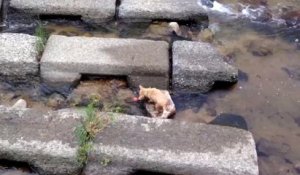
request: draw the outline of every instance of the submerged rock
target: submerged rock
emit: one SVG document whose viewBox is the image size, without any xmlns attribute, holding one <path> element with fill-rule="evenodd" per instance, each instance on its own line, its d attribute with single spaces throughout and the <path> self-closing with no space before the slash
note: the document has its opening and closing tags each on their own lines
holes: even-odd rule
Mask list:
<svg viewBox="0 0 300 175">
<path fill-rule="evenodd" d="M 280 142 L 275 142 L 268 140 L 264 138 L 262 138 L 257 141 L 257 152 L 259 156 L 265 157 L 274 156 L 278 156 L 280 157 L 287 153 L 291 148 L 290 147 L 288 144 Z"/>
<path fill-rule="evenodd" d="M 252 53 L 252 55 L 256 56 L 265 57 L 263 56 L 268 56 L 273 54 L 271 49 L 266 47 L 262 47 L 252 46 L 250 47 L 249 47 L 248 51 Z"/>
<path fill-rule="evenodd" d="M 200 33 L 198 37 L 200 39 L 202 40 L 200 41 L 207 42 L 211 42 L 209 43 L 213 42 L 214 37 L 214 33 L 210 30 L 212 29 L 207 29 L 209 28 L 205 29 L 202 31 Z"/>
<path fill-rule="evenodd" d="M 247 82 L 249 79 L 249 77 L 247 73 L 242 71 L 243 70 L 239 70 L 238 75 L 239 73 L 239 81 L 242 81 Z"/>
<path fill-rule="evenodd" d="M 300 67 L 296 66 L 291 66 L 289 67 L 283 67 L 282 70 L 287 73 L 290 78 L 296 80 L 300 80 Z"/>
<path fill-rule="evenodd" d="M 294 167 L 295 167 L 296 172 L 300 174 L 300 162 L 297 162 Z"/>
<path fill-rule="evenodd" d="M 234 127 L 246 130 L 248 130 L 248 128 L 246 120 L 241 116 L 234 114 L 223 113 L 216 117 L 210 124 L 226 126 Z"/>
<path fill-rule="evenodd" d="M 53 108 L 57 108 L 62 105 L 63 105 L 63 104 L 65 100 L 65 99 L 62 95 L 55 93 L 51 95 L 48 100 L 47 105 L 48 106 Z"/>
<path fill-rule="evenodd" d="M 254 56 L 256 56 L 263 57 L 268 56 L 273 54 L 274 45 L 274 41 L 273 43 L 269 42 L 269 40 L 265 40 L 261 38 L 249 38 L 249 36 L 247 36 L 245 40 L 244 38 L 243 44 L 245 48 L 250 53 Z"/>
</svg>

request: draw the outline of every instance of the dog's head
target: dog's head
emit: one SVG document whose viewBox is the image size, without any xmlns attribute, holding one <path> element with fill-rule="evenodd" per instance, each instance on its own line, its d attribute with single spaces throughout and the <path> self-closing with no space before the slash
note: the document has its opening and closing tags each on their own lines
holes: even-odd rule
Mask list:
<svg viewBox="0 0 300 175">
<path fill-rule="evenodd" d="M 145 99 L 146 98 L 145 94 L 146 96 L 146 90 L 143 86 L 139 85 L 139 90 L 140 88 L 139 92 L 139 96 L 138 99 L 141 100 Z"/>
</svg>

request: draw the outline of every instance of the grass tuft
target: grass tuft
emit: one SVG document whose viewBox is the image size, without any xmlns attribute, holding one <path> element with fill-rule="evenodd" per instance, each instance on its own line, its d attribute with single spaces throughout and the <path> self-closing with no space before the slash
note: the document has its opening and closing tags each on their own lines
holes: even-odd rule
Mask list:
<svg viewBox="0 0 300 175">
<path fill-rule="evenodd" d="M 78 150 L 77 155 L 77 159 L 80 164 L 85 165 L 87 161 L 88 157 L 88 154 L 92 147 L 92 143 L 98 132 L 99 133 L 100 132 L 106 127 L 114 120 L 112 116 L 102 116 L 98 115 L 97 111 L 93 102 L 86 107 L 85 112 L 85 116 L 82 122 L 75 130 L 75 134 L 79 143 L 80 148 Z"/>
<path fill-rule="evenodd" d="M 36 44 L 36 48 L 39 54 L 41 54 L 44 50 L 47 40 L 49 36 L 49 35 L 44 27 L 41 22 L 38 22 L 38 24 L 35 30 L 35 36 L 39 37 L 38 38 Z"/>
</svg>

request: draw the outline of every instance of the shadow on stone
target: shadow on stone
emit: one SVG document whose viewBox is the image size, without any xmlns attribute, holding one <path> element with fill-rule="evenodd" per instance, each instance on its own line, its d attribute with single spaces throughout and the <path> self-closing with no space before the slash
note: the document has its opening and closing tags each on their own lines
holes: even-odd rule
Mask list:
<svg viewBox="0 0 300 175">
<path fill-rule="evenodd" d="M 51 84 L 51 86 L 45 83 L 42 83 L 40 86 L 40 91 L 41 95 L 46 96 L 48 96 L 54 93 L 60 94 L 61 95 L 66 98 L 72 91 L 74 87 L 69 85 L 64 85 L 52 86 Z"/>
<path fill-rule="evenodd" d="M 224 82 L 220 81 L 216 81 L 212 87 L 212 90 L 211 88 L 210 93 L 213 92 L 220 90 L 224 90 L 226 91 L 231 90 L 235 87 L 233 86 L 237 83 Z"/>
<path fill-rule="evenodd" d="M 4 167 L 3 168 L 8 170 L 11 169 L 17 169 L 21 171 L 22 172 L 26 172 L 35 174 L 34 168 L 27 163 L 25 162 L 12 161 L 8 160 L 0 159 L 0 167 Z"/>
</svg>

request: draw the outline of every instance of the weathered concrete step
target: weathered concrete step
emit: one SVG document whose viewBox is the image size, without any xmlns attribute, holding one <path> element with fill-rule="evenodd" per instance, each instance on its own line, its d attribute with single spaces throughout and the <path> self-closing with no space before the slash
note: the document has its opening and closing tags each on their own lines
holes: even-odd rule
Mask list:
<svg viewBox="0 0 300 175">
<path fill-rule="evenodd" d="M 29 77 L 38 75 L 39 66 L 37 58 L 38 54 L 36 44 L 38 39 L 37 37 L 25 34 L 3 33 L 0 36 L 0 74 L 1 78 L 7 77 L 16 80 L 25 80 Z"/>
<path fill-rule="evenodd" d="M 217 82 L 221 82 L 234 83 L 238 81 L 238 69 L 230 65 L 223 60 L 223 58 L 215 48 L 211 44 L 202 42 L 181 41 L 177 41 L 173 43 L 172 51 L 173 57 L 173 88 L 176 90 L 208 92 L 213 86 Z"/>
<path fill-rule="evenodd" d="M 111 20 L 114 18 L 115 14 L 116 4 L 116 0 L 11 0 L 10 5 L 12 7 L 32 14 L 49 15 L 69 15 L 82 16 L 82 19 L 89 22 L 98 23 Z"/>
<path fill-rule="evenodd" d="M 13 109 L 0 106 L 0 159 L 4 159 L 8 160 L 26 162 L 36 167 L 40 174 L 47 175 L 74 175 L 79 174 L 82 167 L 77 161 L 77 141 L 74 134 L 74 128 L 79 125 L 81 116 L 80 113 L 68 110 L 63 110 L 56 112 L 48 112 L 50 113 L 28 109 Z"/>
<path fill-rule="evenodd" d="M 151 20 L 159 19 L 176 20 L 197 20 L 202 18 L 200 17 L 206 16 L 205 11 L 202 7 L 197 4 L 197 0 L 150 0 L 146 1 L 136 0 L 122 0 L 119 9 L 119 17 L 123 19 L 127 19 L 136 21 Z"/>
<path fill-rule="evenodd" d="M 89 158 L 90 161 L 85 170 L 86 175 L 115 175 L 128 174 L 136 170 L 142 170 L 175 174 L 196 175 L 258 175 L 257 154 L 256 156 L 255 144 L 251 133 L 246 131 L 233 128 L 200 124 L 194 124 L 169 120 L 143 118 L 123 115 L 116 118 L 114 122 L 100 133 L 96 137 L 95 143 Z"/>
<path fill-rule="evenodd" d="M 101 131 L 97 135 L 93 147 L 90 152 L 87 165 L 83 172 L 87 175 L 112 175 L 129 174 L 136 170 L 144 170 L 176 174 L 197 175 L 258 175 L 257 159 L 254 141 L 250 132 L 233 128 L 210 125 L 188 123 L 171 120 L 152 119 L 139 116 L 131 116 L 120 114 L 109 114 L 103 113 L 102 115 L 108 116 L 109 115 L 114 116 L 112 121 Z M 35 166 L 40 174 L 51 175 L 75 175 L 80 173 L 81 166 L 77 161 L 77 156 L 78 144 L 73 130 L 79 125 L 84 113 L 78 110 L 70 109 L 48 112 L 37 111 L 32 109 L 25 109 L 7 108 L 0 105 L 0 159 L 28 162 L 31 165 Z"/>
<path fill-rule="evenodd" d="M 169 80 L 169 56 L 168 51 L 169 47 L 168 43 L 161 41 L 140 40 L 132 39 L 111 39 L 99 38 L 77 37 L 69 37 L 54 35 L 49 38 L 41 60 L 41 73 L 43 79 L 49 82 L 62 82 L 71 81 L 72 77 L 77 80 L 79 74 L 119 75 L 122 76 L 127 76 L 131 86 L 137 86 L 140 84 L 164 89 L 168 88 Z M 68 79 L 64 78 L 66 73 Z"/>
</svg>

